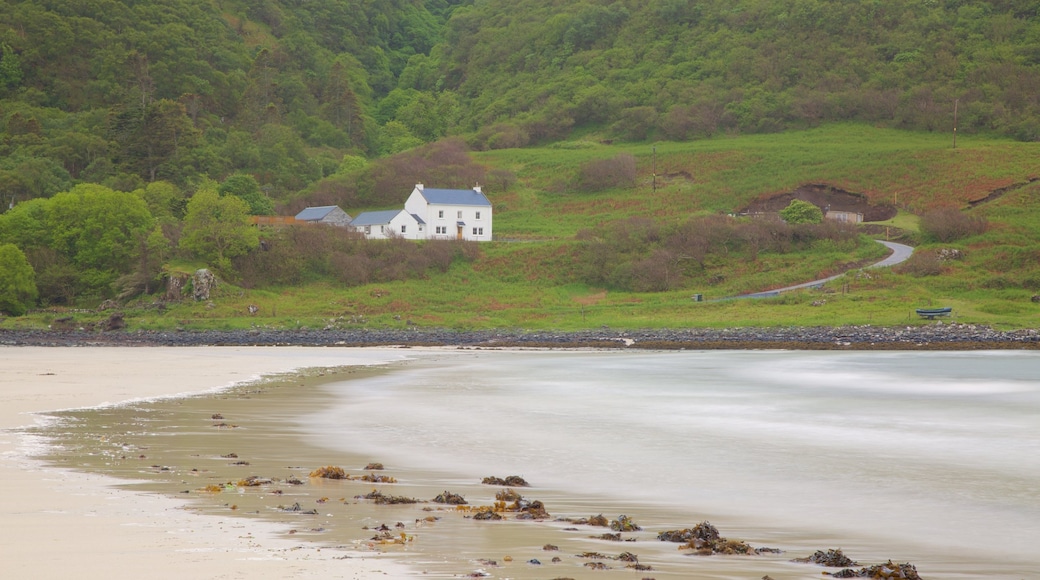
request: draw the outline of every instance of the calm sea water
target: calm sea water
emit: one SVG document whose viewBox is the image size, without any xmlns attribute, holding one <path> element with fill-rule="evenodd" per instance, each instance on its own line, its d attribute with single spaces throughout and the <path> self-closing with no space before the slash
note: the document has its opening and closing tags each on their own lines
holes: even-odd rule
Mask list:
<svg viewBox="0 0 1040 580">
<path fill-rule="evenodd" d="M 663 526 L 688 527 L 707 518 L 729 535 L 755 544 L 807 550 L 838 548 L 868 564 L 889 558 L 914 562 L 927 578 L 1037 578 L 1040 568 L 1040 354 L 1029 352 L 702 352 L 642 353 L 484 351 L 444 355 L 376 377 L 326 385 L 333 402 L 318 414 L 299 418 L 299 428 L 316 446 L 365 454 L 387 463 L 439 471 L 445 483 L 518 474 L 558 500 L 595 497 L 611 506 L 631 506 Z"/>
</svg>

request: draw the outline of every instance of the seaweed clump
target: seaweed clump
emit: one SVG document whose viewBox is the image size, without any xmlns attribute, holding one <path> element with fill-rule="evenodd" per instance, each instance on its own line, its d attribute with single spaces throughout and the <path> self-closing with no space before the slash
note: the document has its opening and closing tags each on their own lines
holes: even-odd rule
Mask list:
<svg viewBox="0 0 1040 580">
<path fill-rule="evenodd" d="M 745 542 L 737 540 L 730 540 L 721 536 L 717 528 L 708 522 L 704 521 L 689 529 L 666 531 L 658 535 L 658 540 L 680 543 L 686 543 L 679 549 L 693 549 L 697 555 L 721 554 L 725 555 L 744 554 L 758 554 L 769 549 L 755 549 Z"/>
<path fill-rule="evenodd" d="M 472 517 L 474 520 L 491 521 L 501 520 L 504 518 L 499 513 L 495 512 L 493 508 L 485 506 L 476 511 Z"/>
<path fill-rule="evenodd" d="M 362 496 L 355 496 L 361 499 L 373 500 L 375 504 L 380 505 L 415 504 L 420 502 L 419 500 L 402 496 L 385 495 L 377 490 L 373 490 L 373 491 Z"/>
<path fill-rule="evenodd" d="M 805 558 L 797 558 L 791 561 L 803 563 L 810 563 L 828 567 L 833 567 L 846 568 L 858 566 L 858 563 L 845 555 L 841 549 L 830 549 L 825 552 L 821 550 L 816 551 L 813 555 Z"/>
<path fill-rule="evenodd" d="M 521 477 L 516 475 L 512 475 L 503 479 L 498 477 L 492 476 L 486 477 L 482 479 L 482 484 L 489 485 L 498 485 L 510 487 L 530 487 L 529 483 Z"/>
<path fill-rule="evenodd" d="M 632 519 L 625 515 L 620 515 L 617 520 L 613 520 L 610 525 L 611 529 L 618 532 L 630 532 L 643 530 L 640 526 L 635 523 Z"/>
<path fill-rule="evenodd" d="M 447 491 L 445 491 L 432 499 L 436 503 L 455 505 L 465 505 L 468 503 L 461 495 Z"/>
<path fill-rule="evenodd" d="M 864 578 L 894 580 L 921 580 L 915 566 L 909 563 L 895 564 L 890 560 L 886 563 L 862 568 L 858 570 L 847 568 L 839 572 L 833 573 L 824 572 L 824 574 L 837 578 Z"/>
<path fill-rule="evenodd" d="M 310 477 L 315 478 L 338 479 L 348 479 L 348 477 L 343 469 L 344 468 L 333 466 L 324 466 L 315 470 L 310 473 Z"/>
</svg>

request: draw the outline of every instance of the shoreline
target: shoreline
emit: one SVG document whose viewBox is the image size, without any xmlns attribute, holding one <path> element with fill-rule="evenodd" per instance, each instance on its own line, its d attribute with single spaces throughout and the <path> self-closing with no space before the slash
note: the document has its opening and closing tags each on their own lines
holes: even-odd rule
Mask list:
<svg viewBox="0 0 1040 580">
<path fill-rule="evenodd" d="M 746 350 L 769 349 L 796 350 L 969 350 L 1040 349 L 1040 331 L 1033 329 L 1000 331 L 985 326 L 938 322 L 922 325 L 891 327 L 866 326 L 761 328 L 751 327 L 717 329 L 711 328 L 642 330 L 620 330 L 604 329 L 577 331 L 476 330 L 470 331 L 402 329 L 316 330 L 148 331 L 116 331 L 0 330 L 0 346 L 163 346 L 172 347 L 227 346 L 370 347 L 400 346 L 423 347 L 513 348 L 588 348 L 674 350 Z"/>
<path fill-rule="evenodd" d="M 306 368 L 373 364 L 403 358 L 391 349 L 346 352 L 323 349 L 286 349 L 279 358 L 270 356 L 270 349 L 161 349 L 79 348 L 65 350 L 59 360 L 54 349 L 33 347 L 0 349 L 3 371 L 0 375 L 0 476 L 5 482 L 5 500 L 0 508 L 0 551 L 6 554 L 4 568 L 10 575 L 40 578 L 103 577 L 118 569 L 118 576 L 149 575 L 208 578 L 322 575 L 337 578 L 405 577 L 415 575 L 415 571 L 377 552 L 342 550 L 287 538 L 283 525 L 228 516 L 198 514 L 185 500 L 160 494 L 125 489 L 125 480 L 69 468 L 52 466 L 39 459 L 39 442 L 22 430 L 41 423 L 40 415 L 57 410 L 112 406 L 131 400 L 152 400 L 215 391 L 265 376 Z"/>
</svg>

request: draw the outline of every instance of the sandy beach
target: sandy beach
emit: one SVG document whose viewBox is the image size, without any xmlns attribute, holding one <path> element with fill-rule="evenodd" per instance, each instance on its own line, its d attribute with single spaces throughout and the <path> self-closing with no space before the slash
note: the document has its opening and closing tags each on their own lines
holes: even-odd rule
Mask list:
<svg viewBox="0 0 1040 580">
<path fill-rule="evenodd" d="M 305 577 L 352 578 L 399 577 L 414 575 L 407 567 L 372 552 L 334 550 L 278 537 L 285 530 L 275 524 L 193 513 L 184 509 L 184 501 L 116 488 L 110 478 L 47 467 L 27 456 L 33 452 L 31 439 L 11 430 L 37 423 L 34 413 L 212 390 L 272 373 L 284 373 L 298 368 L 366 364 L 403 358 L 392 349 L 270 348 L 187 348 L 172 349 L 92 347 L 55 349 L 42 347 L 0 347 L 0 478 L 4 482 L 0 508 L 0 549 L 5 577 L 46 578 L 176 577 L 211 578 Z"/>
</svg>

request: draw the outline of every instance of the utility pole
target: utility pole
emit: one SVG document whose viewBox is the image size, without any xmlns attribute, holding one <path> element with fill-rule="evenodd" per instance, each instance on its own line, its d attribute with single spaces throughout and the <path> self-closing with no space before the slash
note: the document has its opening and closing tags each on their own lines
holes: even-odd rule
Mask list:
<svg viewBox="0 0 1040 580">
<path fill-rule="evenodd" d="M 652 192 L 656 198 L 656 179 L 657 175 L 656 168 L 656 146 L 653 146 L 652 150 L 653 152 L 653 170 L 652 168 L 653 173 L 653 177 Z"/>
</svg>

